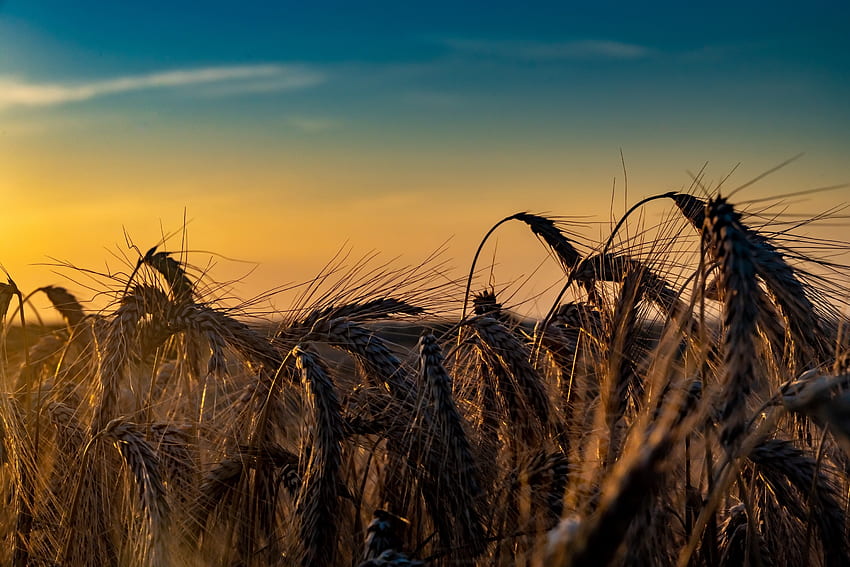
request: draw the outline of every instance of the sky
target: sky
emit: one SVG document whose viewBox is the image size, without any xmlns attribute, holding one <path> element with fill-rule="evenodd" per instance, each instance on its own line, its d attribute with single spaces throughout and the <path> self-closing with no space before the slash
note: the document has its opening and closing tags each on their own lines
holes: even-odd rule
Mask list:
<svg viewBox="0 0 850 567">
<path fill-rule="evenodd" d="M 144 251 L 188 221 L 186 245 L 177 236 L 162 247 L 215 252 L 209 276 L 223 282 L 246 276 L 234 291 L 245 298 L 313 276 L 342 248 L 357 258 L 374 250 L 403 264 L 417 264 L 444 245 L 446 261 L 462 275 L 482 235 L 497 220 L 521 210 L 605 221 L 642 196 L 689 187 L 692 173 L 706 165 L 706 184 L 716 183 L 739 164 L 728 184 L 741 184 L 797 154 L 804 156 L 741 194 L 744 200 L 850 182 L 850 34 L 850 4 L 843 2 L 652 2 L 306 2 L 88 2 L 5 0 L 0 7 L 0 261 L 23 290 L 55 283 L 87 295 L 52 264 L 59 261 L 100 270 L 122 268 L 115 256 L 132 255 L 125 234 Z M 506 229 L 493 252 L 500 282 L 523 278 L 546 261 L 546 252 L 525 230 Z M 815 195 L 797 207 L 819 211 L 850 199 L 847 188 Z M 201 252 L 189 259 L 207 265 Z"/>
</svg>

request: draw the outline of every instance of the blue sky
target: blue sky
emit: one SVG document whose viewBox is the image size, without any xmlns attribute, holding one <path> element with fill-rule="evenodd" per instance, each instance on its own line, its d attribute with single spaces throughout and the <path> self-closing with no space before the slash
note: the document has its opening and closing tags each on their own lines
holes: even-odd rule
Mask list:
<svg viewBox="0 0 850 567">
<path fill-rule="evenodd" d="M 200 10 L 195 3 L 24 2 L 9 0 L 0 11 L 0 75 L 7 87 L 77 87 L 79 92 L 60 92 L 36 108 L 75 105 L 74 113 L 82 113 L 96 104 L 98 110 L 142 114 L 146 111 L 169 117 L 251 124 L 283 109 L 294 117 L 291 125 L 313 132 L 348 121 L 366 131 L 417 128 L 420 139 L 454 133 L 461 123 L 473 133 L 530 131 L 557 137 L 571 128 L 595 139 L 609 132 L 627 146 L 636 138 L 654 137 L 654 125 L 675 135 L 690 135 L 690 128 L 737 127 L 759 137 L 799 136 L 798 146 L 809 146 L 809 131 L 847 143 L 850 46 L 843 27 L 850 18 L 850 9 L 839 2 L 812 4 L 802 11 L 797 3 L 780 2 L 764 5 L 713 2 L 694 6 L 681 3 L 600 3 L 592 7 L 577 3 L 516 5 L 504 3 L 309 3 L 243 3 L 206 2 Z M 174 71 L 187 73 L 182 81 L 156 86 L 144 82 Z M 0 96 L 0 109 L 16 104 L 18 113 L 33 112 L 32 106 Z M 220 79 L 204 79 L 200 74 L 213 68 L 223 71 Z M 124 88 L 109 83 L 124 79 Z"/>
<path fill-rule="evenodd" d="M 284 2 L 126 3 L 5 0 L 0 6 L 0 166 L 7 172 L 0 182 L 8 207 L 3 223 L 34 244 L 0 260 L 24 270 L 47 255 L 70 257 L 91 246 L 94 259 L 127 228 L 148 240 L 189 211 L 196 240 L 229 256 L 238 248 L 265 267 L 259 285 L 310 276 L 342 242 L 420 256 L 454 234 L 453 254 L 461 263 L 491 221 L 521 209 L 607 216 L 614 177 L 622 180 L 620 149 L 627 160 L 631 197 L 689 185 L 688 173 L 709 162 L 710 179 L 719 179 L 740 161 L 741 182 L 802 151 L 806 157 L 749 192 L 752 197 L 850 181 L 850 38 L 850 4 L 841 2 L 581 3 L 427 2 L 296 3 Z M 275 238 L 274 219 L 302 219 L 314 214 L 329 227 L 310 249 L 268 245 Z M 98 219 L 98 233 L 74 243 L 62 239 L 70 213 Z M 229 240 L 214 228 L 224 222 L 234 227 Z M 842 197 L 833 193 L 816 203 L 826 207 Z"/>
<path fill-rule="evenodd" d="M 215 100 L 197 110 L 250 116 L 278 105 L 331 115 L 392 119 L 416 106 L 446 107 L 466 102 L 460 113 L 471 122 L 499 113 L 507 121 L 529 118 L 559 124 L 558 116 L 590 115 L 603 122 L 605 112 L 655 109 L 660 112 L 726 115 L 734 119 L 753 110 L 804 111 L 817 121 L 819 112 L 832 123 L 844 109 L 850 74 L 850 42 L 844 29 L 850 18 L 850 7 L 840 2 L 808 4 L 804 10 L 796 3 L 709 3 L 700 6 L 683 3 L 580 3 L 425 3 L 255 3 L 205 2 L 200 10 L 196 3 L 25 2 L 8 0 L 0 10 L 0 73 L 26 85 L 79 84 L 214 67 L 245 71 L 231 80 L 187 82 Z M 185 112 L 180 96 L 167 100 L 175 86 L 157 89 L 140 87 L 95 96 L 110 108 L 141 109 L 133 94 L 140 92 L 161 112 Z"/>
</svg>

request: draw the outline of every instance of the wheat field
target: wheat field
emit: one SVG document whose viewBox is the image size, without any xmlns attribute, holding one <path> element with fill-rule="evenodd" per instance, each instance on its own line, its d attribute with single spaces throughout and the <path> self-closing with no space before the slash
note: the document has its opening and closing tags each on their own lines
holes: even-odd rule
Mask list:
<svg viewBox="0 0 850 567">
<path fill-rule="evenodd" d="M 563 269 L 562 289 L 549 312 L 535 319 L 520 316 L 502 301 L 503 288 L 485 283 L 477 253 L 462 281 L 448 281 L 429 263 L 409 268 L 329 265 L 285 311 L 258 315 L 250 302 L 235 306 L 219 301 L 209 274 L 187 263 L 183 254 L 153 248 L 122 273 L 98 274 L 96 294 L 109 302 L 104 309 L 88 310 L 63 286 L 19 291 L 12 278 L 0 287 L 0 311 L 4 325 L 0 435 L 2 565 L 185 566 L 679 566 L 850 565 L 847 517 L 850 492 L 850 369 L 847 332 L 850 270 L 840 262 L 850 244 L 809 236 L 809 223 L 715 195 L 708 198 L 680 192 L 654 196 L 652 207 L 667 208 L 662 222 L 646 228 L 641 201 L 601 240 L 562 219 L 523 212 L 496 222 L 527 226 Z M 65 321 L 62 326 L 41 326 L 27 297 L 43 293 Z"/>
</svg>

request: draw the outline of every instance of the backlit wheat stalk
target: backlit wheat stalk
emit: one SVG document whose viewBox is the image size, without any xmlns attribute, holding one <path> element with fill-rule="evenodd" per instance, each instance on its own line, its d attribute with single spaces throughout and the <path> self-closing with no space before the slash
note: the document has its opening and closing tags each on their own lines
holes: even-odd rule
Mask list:
<svg viewBox="0 0 850 567">
<path fill-rule="evenodd" d="M 300 290 L 291 307 L 271 314 L 215 295 L 222 288 L 189 262 L 194 253 L 152 249 L 117 272 L 84 272 L 98 282 L 92 291 L 112 302 L 98 311 L 70 286 L 44 285 L 25 295 L 11 280 L 0 284 L 0 321 L 3 325 L 0 418 L 1 565 L 187 566 L 466 567 L 804 565 L 827 567 L 850 564 L 850 477 L 849 270 L 835 255 L 850 252 L 850 244 L 791 235 L 786 226 L 727 197 L 668 192 L 640 199 L 603 239 L 588 233 L 588 225 L 525 211 L 507 215 L 486 233 L 463 280 L 453 281 L 438 258 L 405 269 L 340 254 Z M 522 295 L 497 260 L 485 271 L 477 264 L 496 229 L 511 221 L 537 237 L 560 275 L 533 310 L 514 301 Z M 59 325 L 39 324 L 28 298 L 36 292 L 47 296 Z M 655 226 L 635 213 L 651 209 L 665 214 Z"/>
</svg>

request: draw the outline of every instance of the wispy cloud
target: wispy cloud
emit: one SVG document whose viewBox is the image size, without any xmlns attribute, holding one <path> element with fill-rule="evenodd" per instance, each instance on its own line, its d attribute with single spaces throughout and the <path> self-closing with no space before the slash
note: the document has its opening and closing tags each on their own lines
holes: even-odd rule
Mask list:
<svg viewBox="0 0 850 567">
<path fill-rule="evenodd" d="M 458 52 L 491 57 L 526 60 L 571 60 L 594 59 L 629 60 L 642 59 L 653 54 L 655 50 L 642 45 L 609 40 L 583 40 L 552 42 L 533 40 L 489 40 L 467 39 L 443 39 L 440 43 Z"/>
<path fill-rule="evenodd" d="M 92 99 L 103 96 L 147 90 L 186 88 L 203 85 L 209 87 L 232 88 L 232 95 L 258 91 L 255 89 L 239 89 L 240 85 L 256 84 L 261 80 L 264 92 L 302 89 L 322 83 L 325 79 L 323 74 L 306 66 L 266 64 L 199 68 L 159 72 L 86 82 L 38 83 L 15 77 L 0 77 L 0 109 L 15 106 L 49 106 Z"/>
</svg>

